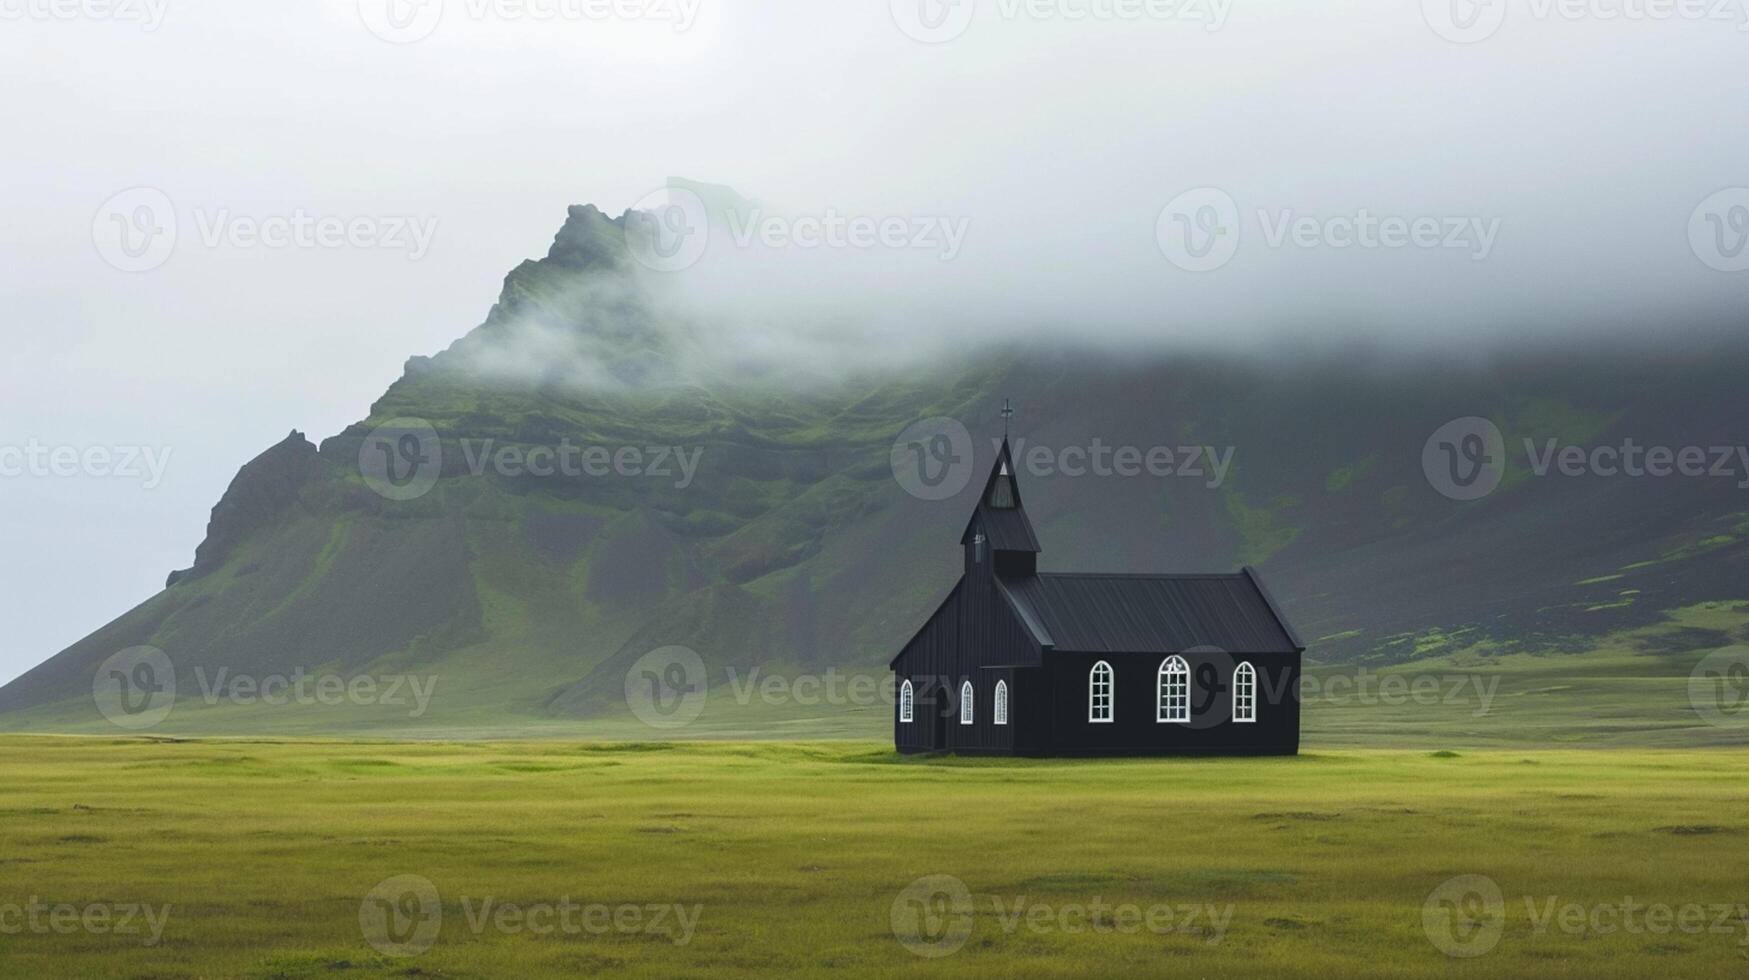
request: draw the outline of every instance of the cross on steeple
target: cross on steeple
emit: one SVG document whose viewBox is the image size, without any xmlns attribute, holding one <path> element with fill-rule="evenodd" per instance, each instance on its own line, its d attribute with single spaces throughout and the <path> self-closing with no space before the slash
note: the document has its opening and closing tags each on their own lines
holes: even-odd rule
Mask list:
<svg viewBox="0 0 1749 980">
<path fill-rule="evenodd" d="M 1005 397 L 1003 407 L 1000 414 L 1003 419 L 1003 437 L 1005 441 L 1008 438 L 1009 432 L 1009 422 L 1015 413 L 1010 400 Z"/>
</svg>

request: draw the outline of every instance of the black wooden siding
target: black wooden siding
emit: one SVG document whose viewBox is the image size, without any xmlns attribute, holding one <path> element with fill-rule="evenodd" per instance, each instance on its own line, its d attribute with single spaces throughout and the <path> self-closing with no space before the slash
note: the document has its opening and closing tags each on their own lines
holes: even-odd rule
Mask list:
<svg viewBox="0 0 1749 980">
<path fill-rule="evenodd" d="M 1300 654 L 1234 655 L 1218 651 L 1181 653 L 1190 668 L 1192 724 L 1157 722 L 1157 678 L 1163 657 L 1155 654 L 1053 654 L 1047 658 L 1053 733 L 1050 755 L 1232 754 L 1291 755 L 1298 752 L 1300 716 Z M 1088 684 L 1092 666 L 1103 659 L 1113 668 L 1114 720 L 1108 724 L 1088 721 Z M 1257 673 L 1256 722 L 1240 723 L 1231 721 L 1232 672 L 1239 662 L 1250 662 Z"/>
</svg>

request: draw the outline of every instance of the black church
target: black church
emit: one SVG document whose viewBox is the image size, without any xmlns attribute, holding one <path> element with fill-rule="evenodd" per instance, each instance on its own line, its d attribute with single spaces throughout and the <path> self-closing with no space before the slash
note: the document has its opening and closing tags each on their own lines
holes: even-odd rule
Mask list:
<svg viewBox="0 0 1749 980">
<path fill-rule="evenodd" d="M 899 751 L 1038 756 L 1128 756 L 1193 754 L 1292 755 L 1299 749 L 1301 642 L 1252 568 L 1234 574 L 1156 575 L 1039 573 L 1036 566 L 1041 545 L 1025 512 L 1006 437 L 961 541 L 965 570 L 958 584 L 889 665 L 896 675 L 895 743 Z"/>
</svg>

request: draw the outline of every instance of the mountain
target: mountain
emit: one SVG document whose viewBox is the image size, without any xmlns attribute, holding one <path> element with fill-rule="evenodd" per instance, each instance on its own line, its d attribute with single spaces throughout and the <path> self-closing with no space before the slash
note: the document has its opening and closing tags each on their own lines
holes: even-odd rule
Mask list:
<svg viewBox="0 0 1749 980">
<path fill-rule="evenodd" d="M 912 449 L 894 440 L 919 419 L 952 418 L 967 427 L 971 451 L 951 472 L 982 472 L 1002 431 L 997 408 L 1013 397 L 1016 452 L 1047 569 L 1186 571 L 1258 566 L 1322 664 L 1388 665 L 1435 657 L 1469 664 L 1525 655 L 1582 662 L 1605 651 L 1632 653 L 1640 670 L 1682 677 L 1704 651 L 1749 638 L 1749 460 L 1726 454 L 1731 476 L 1612 477 L 1535 471 L 1549 447 L 1736 447 L 1749 408 L 1744 344 L 1661 351 L 1653 345 L 1507 351 L 1465 362 L 1312 345 L 1263 357 L 1190 350 L 1104 350 L 1067 341 L 968 346 L 952 359 L 806 374 L 723 354 L 707 320 L 680 314 L 627 244 L 641 216 L 573 206 L 546 256 L 513 269 L 485 322 L 441 354 L 414 358 L 363 420 L 317 445 L 297 431 L 244 465 L 218 503 L 191 567 L 170 574 L 164 590 L 0 690 L 0 728 L 109 731 L 91 696 L 98 667 L 120 650 L 151 645 L 174 662 L 179 695 L 169 731 L 385 731 L 477 734 L 585 730 L 594 720 L 625 717 L 627 669 L 649 651 L 676 644 L 697 650 L 713 677 L 841 671 L 877 676 L 958 575 L 957 539 L 977 483 L 943 500 L 908 477 Z M 418 716 L 372 704 L 267 705 L 209 694 L 235 679 L 296 675 L 436 678 L 436 691 Z M 1476 500 L 1451 499 L 1432 475 L 1473 444 L 1427 448 L 1435 430 L 1465 416 L 1490 419 L 1504 438 L 1500 487 Z M 1195 447 L 1197 474 L 1077 472 L 1092 461 L 1187 460 Z M 879 732 L 885 708 L 860 705 L 856 731 Z M 752 713 L 744 730 L 779 730 L 789 716 Z M 714 208 L 733 198 L 705 187 Z"/>
</svg>

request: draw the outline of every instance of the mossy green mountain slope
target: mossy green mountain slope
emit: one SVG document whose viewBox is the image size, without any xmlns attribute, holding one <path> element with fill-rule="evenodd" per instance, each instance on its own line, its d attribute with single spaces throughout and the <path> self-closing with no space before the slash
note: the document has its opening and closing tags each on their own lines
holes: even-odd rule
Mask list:
<svg viewBox="0 0 1749 980">
<path fill-rule="evenodd" d="M 1107 353 L 1031 343 L 967 348 L 948 361 L 802 378 L 711 361 L 702 322 L 674 316 L 654 293 L 662 283 L 627 257 L 626 219 L 574 207 L 546 257 L 514 269 L 487 321 L 444 353 L 415 359 L 361 421 L 317 446 L 297 432 L 244 466 L 218 505 L 192 568 L 172 574 L 166 589 L 0 690 L 0 728 L 102 731 L 91 693 L 97 667 L 117 651 L 148 644 L 175 663 L 180 698 L 169 731 L 557 731 L 579 719 L 625 714 L 626 668 L 647 652 L 673 643 L 696 649 L 710 670 L 853 671 L 876 676 L 958 575 L 957 538 L 979 480 L 949 500 L 922 500 L 901 487 L 890 460 L 896 435 L 920 418 L 953 417 L 973 433 L 973 471 L 988 465 L 1004 396 L 1022 406 L 1015 430 L 1030 511 L 1045 543 L 1044 566 L 1064 570 L 1185 571 L 1260 565 L 1322 662 L 1389 664 L 1460 653 L 1582 655 L 1614 636 L 1651 636 L 1675 676 L 1703 650 L 1749 639 L 1744 616 L 1705 630 L 1647 630 L 1698 603 L 1749 599 L 1749 494 L 1732 479 L 1573 479 L 1531 473 L 1523 439 L 1709 445 L 1741 442 L 1743 347 L 1680 355 L 1601 350 L 1560 358 L 1509 357 L 1467 368 L 1346 351 L 1257 361 L 1205 353 Z M 437 693 L 421 714 L 350 703 L 297 712 L 203 696 L 219 676 L 263 676 L 309 674 L 436 677 Z M 1437 494 L 1422 471 L 1421 447 L 1439 424 L 1469 414 L 1496 420 L 1512 456 L 1500 490 L 1483 500 L 1458 503 Z M 441 444 L 441 464 L 430 490 L 410 500 L 383 495 L 363 464 L 384 425 L 427 423 Z M 637 456 L 628 472 L 539 475 L 494 461 L 564 446 Z M 1185 473 L 1128 476 L 1087 465 L 1103 446 L 1169 450 Z"/>
</svg>

